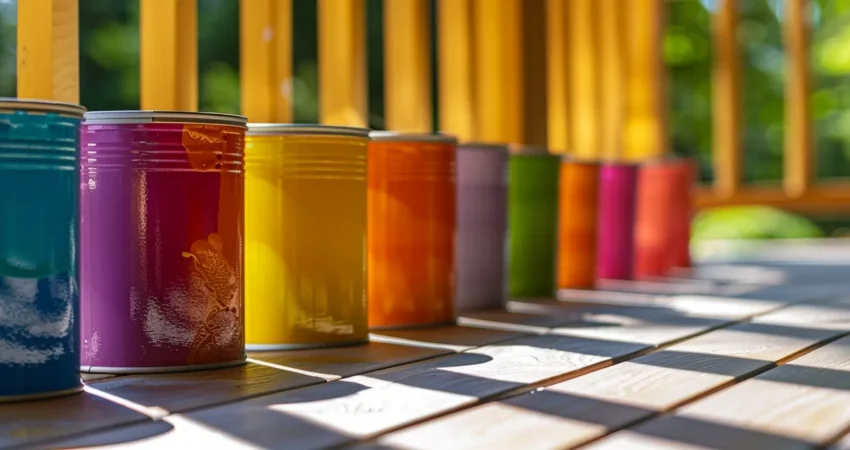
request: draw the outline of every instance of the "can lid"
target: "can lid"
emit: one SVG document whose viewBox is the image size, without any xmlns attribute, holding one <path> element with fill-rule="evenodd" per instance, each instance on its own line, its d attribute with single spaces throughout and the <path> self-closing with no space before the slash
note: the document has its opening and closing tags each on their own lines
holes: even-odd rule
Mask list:
<svg viewBox="0 0 850 450">
<path fill-rule="evenodd" d="M 71 103 L 45 100 L 0 97 L 0 111 L 27 111 L 47 113 L 55 113 L 73 117 L 82 118 L 84 113 L 86 112 L 86 108 L 80 105 Z"/>
<path fill-rule="evenodd" d="M 463 142 L 459 147 L 463 149 L 477 149 L 508 152 L 510 146 L 506 144 L 499 144 L 480 142 Z"/>
<path fill-rule="evenodd" d="M 366 128 L 343 126 L 330 125 L 310 124 L 276 123 L 249 123 L 248 128 L 247 135 L 318 135 L 337 136 L 368 137 L 370 130 Z"/>
<path fill-rule="evenodd" d="M 522 144 L 511 144 L 508 146 L 510 153 L 514 154 L 523 155 L 538 155 L 543 156 L 547 155 L 555 157 L 559 157 L 559 155 L 555 154 L 549 152 L 547 148 L 542 146 Z"/>
<path fill-rule="evenodd" d="M 437 133 L 411 133 L 388 131 L 372 131 L 369 135 L 371 140 L 378 141 L 411 142 L 425 142 L 448 143 L 457 143 L 456 137 L 449 135 Z"/>
<path fill-rule="evenodd" d="M 245 127 L 247 123 L 247 118 L 243 116 L 219 113 L 174 111 L 132 110 L 125 111 L 94 111 L 85 113 L 85 123 L 90 124 L 125 124 L 148 123 L 192 123 L 215 124 Z"/>
<path fill-rule="evenodd" d="M 567 163 L 575 165 L 593 165 L 597 166 L 601 164 L 602 160 L 577 156 L 573 154 L 565 153 L 560 155 L 561 161 L 563 163 Z"/>
</svg>

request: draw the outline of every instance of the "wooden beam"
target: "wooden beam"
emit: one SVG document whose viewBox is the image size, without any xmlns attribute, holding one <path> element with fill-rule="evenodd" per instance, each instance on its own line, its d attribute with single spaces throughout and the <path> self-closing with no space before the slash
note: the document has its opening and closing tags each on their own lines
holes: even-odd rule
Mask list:
<svg viewBox="0 0 850 450">
<path fill-rule="evenodd" d="M 668 108 L 665 99 L 665 72 L 661 54 L 662 50 L 663 18 L 663 0 L 630 0 L 627 7 L 628 21 L 628 32 L 627 37 L 629 51 L 627 113 L 624 132 L 624 158 L 633 161 L 639 161 L 665 154 L 667 150 L 666 112 Z"/>
<path fill-rule="evenodd" d="M 547 143 L 547 107 L 548 101 L 546 93 L 547 86 L 546 49 L 546 0 L 522 0 L 521 5 L 522 13 L 521 33 L 522 51 L 522 81 L 523 123 L 522 128 L 523 132 L 522 143 L 537 146 L 545 147 Z"/>
<path fill-rule="evenodd" d="M 430 0 L 385 0 L 383 4 L 384 12 L 384 76 L 385 120 L 386 128 L 390 130 L 413 132 L 432 132 L 431 63 Z"/>
<path fill-rule="evenodd" d="M 474 59 L 474 38 L 472 18 L 472 0 L 438 0 L 437 13 L 437 34 L 439 129 L 443 132 L 457 136 L 461 141 L 468 141 L 477 138 L 474 119 L 475 91 L 473 84 L 475 70 Z"/>
<path fill-rule="evenodd" d="M 368 127 L 368 110 L 365 35 L 365 0 L 319 0 L 318 6 L 319 102 L 321 123 L 326 124 L 364 127 Z"/>
<path fill-rule="evenodd" d="M 626 26 L 626 17 L 627 9 L 623 8 L 620 0 L 599 0 L 599 37 L 599 70 L 601 111 L 600 116 L 601 121 L 600 136 L 601 153 L 604 159 L 611 160 L 621 159 L 623 152 L 623 128 L 626 115 L 626 97 L 625 84 L 627 79 Z"/>
<path fill-rule="evenodd" d="M 850 213 L 850 183 L 842 181 L 828 183 L 824 182 L 810 187 L 803 196 L 793 197 L 788 197 L 781 185 L 753 186 L 744 186 L 733 196 L 719 196 L 713 189 L 701 188 L 696 190 L 695 206 L 700 209 L 730 206 L 753 205 L 771 206 L 798 213 L 804 214 L 836 217 Z"/>
<path fill-rule="evenodd" d="M 597 0 L 567 0 L 568 34 L 570 61 L 569 65 L 570 73 L 568 77 L 569 83 L 571 121 L 569 134 L 571 138 L 569 145 L 572 154 L 583 159 L 596 159 L 601 156 L 600 135 L 601 118 L 600 113 L 599 46 L 599 5 Z"/>
<path fill-rule="evenodd" d="M 569 77 L 571 73 L 569 65 L 570 58 L 569 53 L 570 44 L 568 40 L 570 34 L 567 25 L 567 0 L 547 0 L 546 7 L 546 44 L 547 56 L 546 60 L 547 80 L 547 143 L 551 152 L 564 153 L 572 150 L 569 145 L 570 115 L 570 96 L 567 91 L 570 84 Z"/>
<path fill-rule="evenodd" d="M 474 58 L 476 69 L 474 86 L 476 91 L 477 138 L 482 141 L 504 143 L 523 143 L 525 134 L 523 117 L 526 112 L 524 106 L 522 36 L 522 0 L 473 0 L 475 39 L 476 48 Z"/>
<path fill-rule="evenodd" d="M 78 0 L 28 0 L 18 2 L 17 11 L 17 97 L 22 98 L 40 99 L 79 103 L 79 77 Z"/>
<path fill-rule="evenodd" d="M 196 111 L 198 107 L 197 0 L 140 0 L 141 109 Z"/>
<path fill-rule="evenodd" d="M 785 21 L 784 32 L 787 51 L 787 72 L 786 87 L 784 168 L 783 187 L 789 197 L 802 197 L 811 186 L 814 174 L 815 160 L 812 135 L 812 118 L 810 106 L 811 79 L 810 70 L 810 50 L 808 6 L 808 0 L 788 0 L 784 3 Z"/>
<path fill-rule="evenodd" d="M 292 121 L 292 0 L 240 0 L 240 70 L 241 112 L 252 122 L 271 122 L 284 123 Z"/>
<path fill-rule="evenodd" d="M 722 0 L 713 20 L 714 63 L 713 72 L 713 109 L 714 143 L 713 147 L 714 187 L 716 194 L 722 197 L 731 197 L 740 189 L 743 179 L 742 125 L 743 127 L 741 80 L 742 72 L 737 30 L 739 23 L 739 0 Z"/>
</svg>

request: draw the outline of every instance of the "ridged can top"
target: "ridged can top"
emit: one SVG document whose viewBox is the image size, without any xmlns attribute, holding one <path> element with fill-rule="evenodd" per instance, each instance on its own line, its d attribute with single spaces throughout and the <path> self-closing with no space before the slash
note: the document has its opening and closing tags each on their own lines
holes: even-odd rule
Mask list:
<svg viewBox="0 0 850 450">
<path fill-rule="evenodd" d="M 78 118 L 82 118 L 84 113 L 86 112 L 86 108 L 77 104 L 62 102 L 45 100 L 12 98 L 0 97 L 0 112 L 17 112 L 21 111 L 41 113 L 54 113 L 60 115 Z"/>
<path fill-rule="evenodd" d="M 387 131 L 372 131 L 369 135 L 370 139 L 374 141 L 408 142 L 428 142 L 433 143 L 456 144 L 457 140 L 454 136 L 436 133 L 411 133 Z"/>
<path fill-rule="evenodd" d="M 510 146 L 506 144 L 483 143 L 475 142 L 465 142 L 459 145 L 459 149 L 473 149 L 488 150 L 504 152 L 508 152 Z"/>
<path fill-rule="evenodd" d="M 247 118 L 243 116 L 230 114 L 201 112 L 167 111 L 141 110 L 129 110 L 125 111 L 99 111 L 85 112 L 85 124 L 131 124 L 154 123 L 193 123 L 223 125 L 233 126 L 245 128 L 247 124 Z"/>
<path fill-rule="evenodd" d="M 362 137 L 365 138 L 369 137 L 370 130 L 366 128 L 330 125 L 308 124 L 276 123 L 249 123 L 246 135 L 251 136 L 282 135 L 311 135 L 334 136 Z"/>
</svg>

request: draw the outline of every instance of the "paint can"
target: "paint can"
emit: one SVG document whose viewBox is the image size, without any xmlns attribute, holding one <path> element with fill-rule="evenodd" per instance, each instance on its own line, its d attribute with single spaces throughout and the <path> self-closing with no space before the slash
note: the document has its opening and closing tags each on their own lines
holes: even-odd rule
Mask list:
<svg viewBox="0 0 850 450">
<path fill-rule="evenodd" d="M 561 289 L 589 289 L 595 287 L 599 170 L 599 164 L 594 162 L 580 161 L 566 156 L 562 158 L 560 169 L 559 199 L 557 288 Z"/>
<path fill-rule="evenodd" d="M 680 161 L 668 158 L 663 158 L 656 161 L 649 161 L 641 165 L 638 170 L 637 208 L 634 240 L 634 277 L 641 279 L 666 276 L 676 262 L 675 234 L 676 216 L 681 205 L 679 198 L 682 194 Z"/>
<path fill-rule="evenodd" d="M 403 134 L 388 132 L 372 132 L 369 147 L 368 210 L 368 260 L 369 328 L 390 328 L 419 326 L 454 322 L 455 280 L 456 187 L 455 182 L 456 140 L 452 137 L 433 134 Z"/>
<path fill-rule="evenodd" d="M 363 343 L 368 341 L 366 257 L 367 192 L 366 188 L 368 129 L 346 127 L 291 124 L 249 124 L 246 139 L 246 308 L 247 350 L 258 351 L 323 347 Z"/>
<path fill-rule="evenodd" d="M 622 163 L 603 163 L 600 169 L 597 251 L 597 279 L 608 279 L 631 280 L 633 276 L 634 234 L 636 207 L 636 194 L 638 166 L 634 164 Z"/>
<path fill-rule="evenodd" d="M 507 177 L 508 147 L 503 145 L 465 144 L 457 148 L 457 233 L 456 246 L 457 284 L 456 305 L 458 311 L 503 307 L 506 288 L 505 284 L 507 232 Z"/>
<path fill-rule="evenodd" d="M 243 278 L 244 268 L 244 139 L 247 119 L 228 114 L 144 111 L 87 112 L 81 134 L 81 283 L 82 371 L 104 373 L 144 373 L 171 372 L 233 366 L 245 363 Z"/>
<path fill-rule="evenodd" d="M 542 147 L 526 146 L 512 146 L 510 150 L 508 200 L 509 217 L 508 221 L 509 245 L 508 255 L 509 261 L 508 278 L 510 298 L 548 297 L 554 295 L 555 284 L 559 187 L 560 156 L 550 153 Z"/>
<path fill-rule="evenodd" d="M 0 358 L 0 402 L 43 398 L 79 392 L 82 388 L 79 373 L 80 354 L 78 313 L 79 309 L 78 246 L 79 127 L 85 109 L 78 105 L 48 101 L 0 98 L 0 207 Z"/>
</svg>

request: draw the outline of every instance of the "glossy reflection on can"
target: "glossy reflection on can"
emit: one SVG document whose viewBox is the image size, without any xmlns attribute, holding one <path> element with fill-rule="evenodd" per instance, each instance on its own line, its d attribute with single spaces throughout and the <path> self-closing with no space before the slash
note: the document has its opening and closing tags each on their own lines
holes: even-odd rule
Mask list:
<svg viewBox="0 0 850 450">
<path fill-rule="evenodd" d="M 636 278 L 648 278 L 665 276 L 676 263 L 676 238 L 675 233 L 676 217 L 682 204 L 678 197 L 687 194 L 682 192 L 680 162 L 676 160 L 662 159 L 642 164 L 638 172 L 637 206 L 634 249 L 635 253 L 634 274 Z"/>
<path fill-rule="evenodd" d="M 243 294 L 244 238 L 244 117 L 218 114 L 138 111 L 88 112 L 82 129 L 81 238 L 82 316 L 82 367 L 84 371 L 113 373 L 162 372 L 229 366 L 244 363 L 244 305 Z"/>
<path fill-rule="evenodd" d="M 369 327 L 401 327 L 450 322 L 454 320 L 455 270 L 456 197 L 455 184 L 456 143 L 453 138 L 437 135 L 410 135 L 379 132 L 372 132 L 369 147 L 368 253 L 369 263 Z"/>
<path fill-rule="evenodd" d="M 560 165 L 560 195 L 559 202 L 557 287 L 564 289 L 584 289 L 593 288 L 595 284 L 598 201 L 599 163 L 576 161 L 565 157 Z"/>
<path fill-rule="evenodd" d="M 456 242 L 457 286 L 456 304 L 458 311 L 502 307 L 505 296 L 505 286 L 507 223 L 507 172 L 508 150 L 507 146 L 479 144 L 468 144 L 457 147 L 457 235 Z"/>
<path fill-rule="evenodd" d="M 82 388 L 79 375 L 79 302 L 78 253 L 79 126 L 85 109 L 77 105 L 51 102 L 0 98 L 0 247 L 0 402 L 40 398 L 77 392 Z"/>
<path fill-rule="evenodd" d="M 508 197 L 509 219 L 509 248 L 508 252 L 509 266 L 508 276 L 509 292 L 510 297 L 543 297 L 553 295 L 555 286 L 555 266 L 558 212 L 560 157 L 537 147 L 512 147 L 509 162 L 509 180 Z"/>
<path fill-rule="evenodd" d="M 637 165 L 622 163 L 604 163 L 600 168 L 597 252 L 597 279 L 612 279 L 629 280 L 633 279 L 634 255 L 634 234 L 636 207 Z"/>
<path fill-rule="evenodd" d="M 329 346 L 366 342 L 368 338 L 366 284 L 366 255 L 367 193 L 366 182 L 368 129 L 312 125 L 272 124 L 249 124 L 246 148 L 246 282 L 247 344 L 249 350 L 272 350 Z"/>
</svg>

